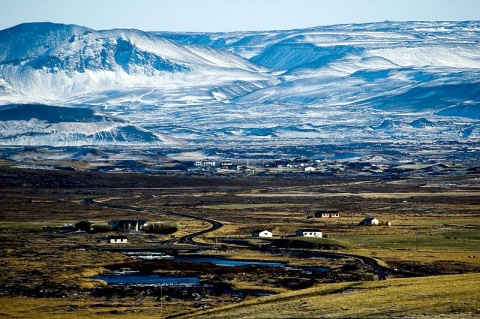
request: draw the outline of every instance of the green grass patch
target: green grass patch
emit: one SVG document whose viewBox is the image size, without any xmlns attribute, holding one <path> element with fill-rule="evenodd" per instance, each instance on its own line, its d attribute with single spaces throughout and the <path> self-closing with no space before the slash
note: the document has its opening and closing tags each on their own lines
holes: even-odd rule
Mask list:
<svg viewBox="0 0 480 319">
<path fill-rule="evenodd" d="M 302 204 L 292 204 L 270 203 L 265 203 L 263 204 L 224 204 L 204 206 L 201 207 L 206 209 L 225 210 L 236 210 L 251 209 L 274 208 L 298 207 L 305 207 L 310 205 Z"/>
<path fill-rule="evenodd" d="M 280 247 L 299 248 L 305 248 L 328 249 L 349 249 L 352 247 L 349 243 L 333 239 L 327 238 L 302 237 L 289 237 L 291 238 L 271 239 L 272 245 Z"/>
<path fill-rule="evenodd" d="M 9 166 L 7 167 L 15 165 L 15 162 L 11 160 L 4 159 L 0 159 L 0 166 Z"/>
<path fill-rule="evenodd" d="M 477 230 L 473 229 L 471 230 L 451 231 L 442 232 L 441 234 L 448 239 L 460 240 L 477 241 L 478 241 L 480 245 L 480 230 Z"/>
<path fill-rule="evenodd" d="M 466 230 L 464 231 L 429 233 L 413 234 L 415 233 L 403 234 L 379 235 L 337 235 L 333 237 L 340 241 L 349 243 L 353 246 L 369 248 L 405 249 L 413 249 L 446 250 L 465 250 L 465 251 L 477 249 L 480 247 L 479 235 L 477 230 Z"/>
<path fill-rule="evenodd" d="M 463 275 L 392 279 L 385 281 L 370 281 L 364 282 L 323 284 L 312 288 L 289 292 L 267 297 L 250 299 L 237 304 L 194 313 L 178 318 L 246 318 L 258 318 L 267 315 L 275 314 L 275 318 L 371 318 L 418 317 L 435 318 L 439 317 L 454 318 L 470 318 L 477 317 L 480 313 L 478 309 L 480 274 L 467 274 Z"/>
<path fill-rule="evenodd" d="M 425 217 L 419 218 L 412 217 L 408 220 L 400 220 L 396 221 L 394 217 L 392 222 L 394 226 L 418 226 L 425 227 L 458 226 L 463 227 L 468 226 L 479 225 L 480 221 L 480 218 L 430 218 L 426 219 Z"/>
<path fill-rule="evenodd" d="M 35 222 L 0 222 L 0 229 L 9 230 L 18 230 L 26 232 L 42 232 L 44 228 L 53 227 L 59 227 L 63 226 L 63 224 L 57 223 Z"/>
</svg>

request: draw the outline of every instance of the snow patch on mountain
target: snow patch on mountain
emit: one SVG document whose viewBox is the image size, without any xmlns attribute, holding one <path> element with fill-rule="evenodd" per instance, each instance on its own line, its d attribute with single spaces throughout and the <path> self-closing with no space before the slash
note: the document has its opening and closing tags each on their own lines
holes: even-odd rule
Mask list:
<svg viewBox="0 0 480 319">
<path fill-rule="evenodd" d="M 74 143 L 175 143 L 181 139 L 190 145 L 219 146 L 232 149 L 246 145 L 268 145 L 353 144 L 366 141 L 374 142 L 447 141 L 476 143 L 480 100 L 480 23 L 475 21 L 459 22 L 387 22 L 325 26 L 298 30 L 218 33 L 165 33 L 122 29 L 98 31 L 79 26 L 51 24 L 26 24 L 0 31 L 0 105 L 16 103 L 39 102 L 75 108 L 88 108 L 104 115 L 105 119 L 54 122 L 36 117 L 21 119 L 4 119 L 4 123 L 14 121 L 9 127 L 3 126 L 8 143 Z M 33 126 L 42 129 L 30 135 Z"/>
<path fill-rule="evenodd" d="M 179 141 L 166 135 L 154 133 L 134 125 L 102 115 L 96 114 L 91 109 L 54 107 L 43 105 L 10 105 L 3 107 L 0 111 L 0 145 L 17 145 L 40 146 L 45 145 L 68 146 L 97 145 L 121 145 L 125 144 L 132 145 L 159 145 L 169 143 L 178 143 Z"/>
</svg>

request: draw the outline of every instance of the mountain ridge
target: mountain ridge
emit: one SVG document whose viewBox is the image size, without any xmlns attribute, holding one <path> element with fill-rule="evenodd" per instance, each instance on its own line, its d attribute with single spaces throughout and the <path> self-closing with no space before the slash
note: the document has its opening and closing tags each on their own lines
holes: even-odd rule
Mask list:
<svg viewBox="0 0 480 319">
<path fill-rule="evenodd" d="M 258 143 L 266 145 L 345 144 L 354 145 L 363 140 L 388 142 L 403 141 L 414 144 L 417 140 L 477 141 L 480 107 L 480 21 L 444 22 L 387 22 L 325 26 L 291 30 L 213 33 L 146 32 L 132 29 L 94 30 L 80 26 L 49 23 L 25 24 L 0 31 L 0 105 L 33 103 L 75 108 L 87 108 L 119 120 L 124 123 L 182 145 L 205 147 L 246 147 Z M 151 145 L 147 137 L 144 145 Z M 83 127 L 86 133 L 92 128 Z M 43 139 L 39 131 L 37 139 Z"/>
<path fill-rule="evenodd" d="M 86 94 L 102 92 L 108 90 L 124 89 L 140 87 L 167 87 L 172 82 L 182 85 L 188 85 L 202 77 L 210 77 L 210 81 L 219 86 L 230 83 L 239 78 L 251 79 L 256 83 L 273 80 L 261 73 L 261 68 L 256 67 L 245 59 L 226 52 L 196 45 L 189 46 L 178 44 L 158 36 L 141 31 L 128 29 L 120 29 L 97 31 L 76 25 L 42 24 L 23 24 L 0 32 L 0 78 L 5 82 L 27 101 L 57 103 L 80 97 Z M 210 74 L 221 75 L 214 77 Z"/>
</svg>

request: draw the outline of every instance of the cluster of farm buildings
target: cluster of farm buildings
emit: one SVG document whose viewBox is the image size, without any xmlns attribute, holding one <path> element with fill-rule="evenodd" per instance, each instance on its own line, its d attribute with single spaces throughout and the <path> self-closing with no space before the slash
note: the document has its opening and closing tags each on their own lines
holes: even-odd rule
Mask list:
<svg viewBox="0 0 480 319">
<path fill-rule="evenodd" d="M 295 235 L 297 237 L 306 237 L 319 238 L 323 238 L 323 232 L 319 229 L 311 229 L 305 228 L 307 229 L 300 229 L 296 230 Z M 266 238 L 276 236 L 270 230 L 263 229 L 259 230 L 252 231 L 252 237 L 259 237 Z M 373 217 L 367 217 L 360 222 L 359 225 L 366 226 L 376 226 L 380 224 L 380 222 L 377 218 Z M 340 214 L 337 212 L 317 212 L 314 217 L 327 218 L 339 218 Z"/>
<path fill-rule="evenodd" d="M 115 219 L 108 222 L 108 230 L 115 231 L 121 233 L 143 233 L 148 225 L 148 221 L 141 219 Z M 294 236 L 299 237 L 323 238 L 323 232 L 319 229 L 311 229 L 308 228 L 296 230 Z M 87 221 L 81 221 L 74 226 L 70 225 L 74 230 L 90 232 L 94 231 L 94 223 Z M 118 234 L 120 235 L 112 235 L 107 237 L 107 242 L 113 244 L 122 244 L 128 242 L 127 236 Z M 272 231 L 265 229 L 252 231 L 251 236 L 257 238 L 266 238 L 275 236 Z M 315 213 L 315 217 L 324 218 L 340 218 L 340 213 L 333 211 L 319 211 Z M 372 217 L 367 217 L 360 222 L 359 225 L 370 226 L 379 225 L 379 219 Z"/>
<path fill-rule="evenodd" d="M 108 230 L 114 231 L 122 233 L 137 233 L 144 232 L 149 223 L 145 220 L 139 219 L 115 219 L 108 222 Z M 95 231 L 95 227 L 94 223 L 87 221 L 82 221 L 72 225 L 64 225 L 64 228 L 78 231 L 91 232 Z M 107 237 L 107 242 L 114 244 L 119 243 L 126 243 L 129 241 L 125 235 L 113 235 Z"/>
</svg>

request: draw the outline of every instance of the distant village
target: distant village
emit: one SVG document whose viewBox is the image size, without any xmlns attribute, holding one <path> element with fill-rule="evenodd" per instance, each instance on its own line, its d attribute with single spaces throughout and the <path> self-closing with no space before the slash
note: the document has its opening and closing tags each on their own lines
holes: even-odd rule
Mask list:
<svg viewBox="0 0 480 319">
<path fill-rule="evenodd" d="M 194 161 L 173 161 L 168 163 L 153 165 L 132 161 L 118 162 L 113 166 L 99 168 L 99 170 L 108 172 L 133 171 L 152 173 L 177 173 L 181 172 L 195 174 L 254 174 L 258 175 L 277 174 L 305 174 L 329 176 L 367 176 L 390 177 L 409 175 L 445 175 L 455 173 L 465 174 L 466 173 L 480 171 L 480 167 L 457 163 L 443 163 L 438 162 L 424 163 L 417 163 L 412 161 L 388 160 L 380 156 L 373 156 L 367 159 L 337 161 L 328 159 L 316 160 L 304 157 L 266 161 L 242 161 L 206 159 Z"/>
</svg>

